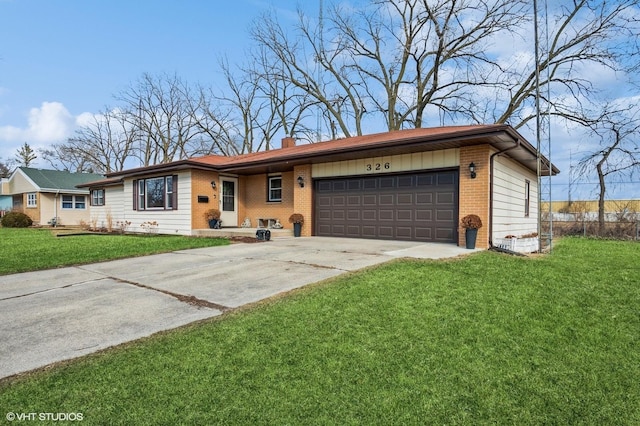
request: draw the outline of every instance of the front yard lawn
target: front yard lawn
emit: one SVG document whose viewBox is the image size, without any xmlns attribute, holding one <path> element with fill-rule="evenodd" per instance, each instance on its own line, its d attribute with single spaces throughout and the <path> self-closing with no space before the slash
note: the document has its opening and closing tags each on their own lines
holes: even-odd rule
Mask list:
<svg viewBox="0 0 640 426">
<path fill-rule="evenodd" d="M 533 259 L 483 252 L 459 260 L 443 261 L 402 260 L 344 276 L 247 309 L 226 314 L 219 318 L 139 341 L 26 377 L 0 382 L 0 406 L 6 412 L 83 413 L 83 424 L 502 424 L 532 425 L 547 424 L 640 424 L 640 243 L 570 239 L 557 243 L 553 254 Z"/>
<path fill-rule="evenodd" d="M 48 229 L 32 229 L 0 228 L 0 275 L 102 261 L 186 249 L 228 244 L 227 239 L 199 238 L 180 236 L 148 235 L 84 235 L 57 237 Z"/>
</svg>

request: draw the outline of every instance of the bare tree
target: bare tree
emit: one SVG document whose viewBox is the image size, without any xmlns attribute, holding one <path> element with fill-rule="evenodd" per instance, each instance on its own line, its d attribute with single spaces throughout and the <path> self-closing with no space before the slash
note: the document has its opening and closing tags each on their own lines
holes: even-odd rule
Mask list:
<svg viewBox="0 0 640 426">
<path fill-rule="evenodd" d="M 134 155 L 134 144 L 138 138 L 137 130 L 129 124 L 132 120 L 129 112 L 119 109 L 106 108 L 103 112 L 94 115 L 88 123 L 76 130 L 75 135 L 63 143 L 53 145 L 52 149 L 41 151 L 44 159 L 53 167 L 78 172 L 108 173 L 123 170 L 127 161 Z"/>
<path fill-rule="evenodd" d="M 192 114 L 198 125 L 208 137 L 203 140 L 205 144 L 199 152 L 203 154 L 210 153 L 218 153 L 224 155 L 235 155 L 271 149 L 278 133 L 293 135 L 307 134 L 309 130 L 304 125 L 305 111 L 310 105 L 305 99 L 306 95 L 291 90 L 291 84 L 281 78 L 281 74 L 275 70 L 277 65 L 265 59 L 264 51 L 255 53 L 251 65 L 244 68 L 232 68 L 225 59 L 219 61 L 226 83 L 226 93 L 216 93 L 212 88 L 200 87 L 198 100 L 192 104 Z"/>
<path fill-rule="evenodd" d="M 593 136 L 597 137 L 599 141 L 599 147 L 583 157 L 578 166 L 581 174 L 589 174 L 595 168 L 598 179 L 598 212 L 599 234 L 603 236 L 605 229 L 605 204 L 607 185 L 607 179 L 613 176 L 633 177 L 640 169 L 640 139 L 638 135 L 640 131 L 640 105 L 631 105 L 624 107 L 618 107 L 607 105 L 601 115 L 596 119 L 587 124 Z"/>
<path fill-rule="evenodd" d="M 548 33 L 545 38 L 549 44 L 541 47 L 539 68 L 541 93 L 548 108 L 543 112 L 568 120 L 580 123 L 592 120 L 583 116 L 584 104 L 588 104 L 598 91 L 596 75 L 585 73 L 590 68 L 599 73 L 604 69 L 631 77 L 635 75 L 632 71 L 638 68 L 640 56 L 640 22 L 637 17 L 640 12 L 638 0 L 620 0 L 612 2 L 597 0 L 573 0 L 552 3 L 551 16 Z M 514 127 L 519 128 L 535 118 L 534 100 L 536 89 L 536 63 L 532 60 L 522 63 L 514 60 L 512 64 L 503 64 L 503 79 L 497 87 L 494 121 L 498 123 L 510 122 Z M 500 99 L 509 101 L 500 103 Z"/>
<path fill-rule="evenodd" d="M 370 7 L 355 11 L 332 7 L 325 21 L 314 25 L 300 12 L 295 35 L 288 34 L 272 15 L 267 15 L 251 32 L 258 45 L 271 50 L 283 67 L 282 77 L 307 94 L 326 111 L 330 121 L 345 136 L 362 134 L 365 115 L 372 115 L 372 119 L 384 119 L 388 130 L 399 130 L 405 123 L 411 127 L 423 127 L 427 108 L 431 106 L 445 114 L 452 113 L 453 106 L 469 102 L 474 93 L 473 87 L 498 84 L 489 79 L 491 72 L 501 68 L 485 51 L 490 39 L 519 26 L 526 18 L 526 2 L 521 0 L 494 0 L 490 2 L 402 0 L 378 0 Z"/>
<path fill-rule="evenodd" d="M 33 161 L 37 159 L 37 156 L 35 152 L 26 141 L 19 149 L 18 149 L 16 153 L 15 160 L 19 166 L 30 167 Z"/>
<path fill-rule="evenodd" d="M 138 140 L 137 155 L 144 166 L 169 162 L 190 157 L 201 145 L 201 139 L 204 135 L 204 131 L 197 124 L 190 101 L 196 96 L 190 86 L 175 75 L 171 76 L 167 75 L 153 76 L 146 73 L 128 89 L 118 95 L 116 99 L 123 102 L 131 128 L 135 130 Z"/>
<path fill-rule="evenodd" d="M 596 66 L 631 76 L 630 70 L 638 69 L 640 48 L 639 0 L 621 0 L 614 2 L 595 0 L 561 0 L 552 4 L 547 46 L 537 65 L 529 53 L 532 49 L 533 8 L 530 1 L 520 0 L 375 0 L 360 8 L 329 8 L 326 18 L 315 22 L 300 12 L 295 28 L 291 32 L 280 25 L 274 14 L 267 14 L 252 28 L 252 36 L 259 46 L 270 51 L 272 59 L 280 64 L 279 77 L 310 97 L 310 102 L 321 107 L 328 127 L 345 136 L 362 134 L 365 118 L 371 122 L 383 120 L 389 131 L 406 127 L 421 127 L 438 115 L 440 124 L 447 122 L 510 123 L 518 129 L 533 118 L 537 68 L 541 76 L 540 86 L 550 114 L 580 122 L 583 103 L 588 102 L 599 89 L 587 69 Z M 517 41 L 525 45 L 524 51 L 512 52 Z"/>
</svg>

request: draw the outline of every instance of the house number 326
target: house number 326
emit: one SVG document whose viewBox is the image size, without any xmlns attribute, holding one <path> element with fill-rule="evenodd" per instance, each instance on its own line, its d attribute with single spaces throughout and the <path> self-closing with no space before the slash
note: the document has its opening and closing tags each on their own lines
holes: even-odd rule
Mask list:
<svg viewBox="0 0 640 426">
<path fill-rule="evenodd" d="M 388 162 L 384 163 L 380 163 L 370 164 L 372 163 L 366 164 L 366 171 L 379 171 L 384 169 L 386 170 L 390 169 L 390 164 L 391 163 Z"/>
</svg>

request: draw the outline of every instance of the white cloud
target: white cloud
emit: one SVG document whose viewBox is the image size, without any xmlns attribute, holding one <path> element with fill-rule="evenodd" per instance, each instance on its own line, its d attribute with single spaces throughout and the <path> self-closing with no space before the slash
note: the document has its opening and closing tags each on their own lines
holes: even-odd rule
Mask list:
<svg viewBox="0 0 640 426">
<path fill-rule="evenodd" d="M 71 133 L 75 120 L 63 104 L 56 102 L 43 102 L 40 108 L 32 108 L 29 113 L 27 133 L 29 140 L 35 143 L 49 143 L 61 141 L 67 138 Z"/>
<path fill-rule="evenodd" d="M 13 125 L 8 125 L 0 126 L 0 158 L 7 159 L 14 157 L 17 149 L 26 141 L 33 149 L 46 148 L 55 143 L 62 142 L 72 135 L 77 126 L 83 121 L 79 119 L 85 115 L 83 113 L 77 118 L 72 115 L 61 102 L 44 102 L 38 107 L 31 108 L 27 117 L 27 123 L 26 127 L 20 127 Z"/>
</svg>

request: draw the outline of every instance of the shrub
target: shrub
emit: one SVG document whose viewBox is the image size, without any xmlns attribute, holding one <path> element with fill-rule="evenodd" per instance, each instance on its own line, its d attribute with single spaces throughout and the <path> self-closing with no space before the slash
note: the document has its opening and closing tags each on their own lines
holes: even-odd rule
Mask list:
<svg viewBox="0 0 640 426">
<path fill-rule="evenodd" d="M 0 221 L 3 227 L 10 228 L 25 228 L 30 227 L 33 223 L 32 219 L 27 215 L 21 212 L 8 212 Z"/>
</svg>

